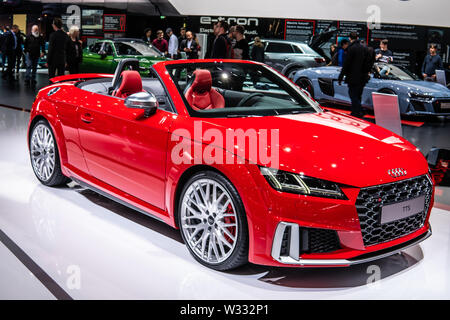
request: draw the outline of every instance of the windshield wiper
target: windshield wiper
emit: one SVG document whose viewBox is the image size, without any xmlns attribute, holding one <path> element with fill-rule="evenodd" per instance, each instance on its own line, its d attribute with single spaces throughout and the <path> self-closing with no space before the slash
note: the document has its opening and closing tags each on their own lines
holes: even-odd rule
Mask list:
<svg viewBox="0 0 450 320">
<path fill-rule="evenodd" d="M 226 118 L 233 118 L 248 117 L 263 117 L 260 115 L 251 115 L 241 114 L 243 115 L 239 114 L 230 114 L 226 116 L 228 117 Z"/>
</svg>

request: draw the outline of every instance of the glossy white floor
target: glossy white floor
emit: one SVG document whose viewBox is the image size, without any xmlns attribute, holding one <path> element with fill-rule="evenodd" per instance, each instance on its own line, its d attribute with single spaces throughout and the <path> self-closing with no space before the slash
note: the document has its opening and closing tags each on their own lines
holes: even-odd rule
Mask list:
<svg viewBox="0 0 450 320">
<path fill-rule="evenodd" d="M 74 299 L 285 299 L 418 299 L 450 298 L 450 212 L 435 208 L 432 213 L 433 236 L 418 246 L 409 249 L 402 254 L 383 259 L 372 264 L 338 269 L 299 269 L 271 268 L 249 265 L 232 272 L 221 273 L 210 270 L 200 265 L 190 256 L 177 231 L 161 223 L 139 214 L 89 191 L 73 185 L 69 188 L 48 188 L 39 184 L 30 167 L 26 147 L 26 125 L 30 114 L 0 107 L 0 230 L 10 238 L 40 270 L 37 275 L 45 273 L 53 281 L 43 281 L 39 276 L 35 277 L 19 258 L 13 255 L 12 251 L 0 242 L 0 299 L 22 298 L 55 299 L 50 288 L 56 285 Z M 375 278 L 377 269 L 381 271 L 381 280 L 368 285 L 367 281 Z"/>
</svg>

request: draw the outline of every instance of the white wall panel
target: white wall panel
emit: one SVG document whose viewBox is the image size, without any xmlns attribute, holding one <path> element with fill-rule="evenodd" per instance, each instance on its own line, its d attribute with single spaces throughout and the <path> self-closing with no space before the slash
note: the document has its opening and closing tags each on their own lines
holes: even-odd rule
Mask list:
<svg viewBox="0 0 450 320">
<path fill-rule="evenodd" d="M 296 18 L 355 21 L 367 21 L 370 15 L 366 9 L 372 5 L 379 5 L 382 23 L 391 23 L 450 27 L 450 0 L 409 0 L 405 1 L 399 0 L 229 0 L 225 1 L 209 0 L 169 0 L 182 15 L 197 15 L 263 17 Z"/>
</svg>

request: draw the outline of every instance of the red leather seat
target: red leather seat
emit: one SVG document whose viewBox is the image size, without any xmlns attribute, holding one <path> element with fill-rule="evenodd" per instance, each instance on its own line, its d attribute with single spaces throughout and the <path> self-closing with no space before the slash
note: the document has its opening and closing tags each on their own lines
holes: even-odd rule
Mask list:
<svg viewBox="0 0 450 320">
<path fill-rule="evenodd" d="M 119 88 L 112 93 L 113 96 L 120 98 L 126 98 L 132 94 L 144 91 L 142 85 L 142 80 L 139 72 L 132 70 L 126 70 L 128 71 L 123 71 L 121 75 L 122 79 L 121 83 Z"/>
<path fill-rule="evenodd" d="M 206 110 L 211 109 L 224 108 L 225 104 L 225 101 L 222 95 L 212 88 L 212 79 L 210 71 L 202 69 L 198 69 L 194 71 L 195 79 L 191 86 L 186 93 L 185 96 L 187 100 L 191 107 L 195 110 Z"/>
</svg>

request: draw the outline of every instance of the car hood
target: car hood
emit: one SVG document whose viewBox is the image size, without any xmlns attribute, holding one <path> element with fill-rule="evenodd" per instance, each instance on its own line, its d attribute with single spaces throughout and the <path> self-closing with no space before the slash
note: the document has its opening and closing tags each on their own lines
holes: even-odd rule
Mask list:
<svg viewBox="0 0 450 320">
<path fill-rule="evenodd" d="M 428 94 L 434 97 L 450 97 L 450 90 L 441 84 L 433 82 L 426 81 L 422 81 L 418 80 L 419 81 L 401 81 L 401 84 L 407 88 L 408 92 L 413 92 L 421 94 Z"/>
<path fill-rule="evenodd" d="M 388 170 L 401 167 L 407 171 L 405 178 L 421 175 L 428 172 L 428 166 L 426 160 L 416 147 L 401 137 L 379 126 L 348 116 L 333 112 L 322 112 L 313 114 L 285 115 L 268 117 L 222 118 L 205 119 L 201 121 L 203 135 L 207 129 L 219 129 L 225 138 L 226 132 L 232 129 L 253 130 L 259 131 L 262 129 L 279 130 L 279 169 L 298 173 L 351 186 L 362 187 L 392 182 L 398 180 L 388 175 Z M 261 165 L 266 165 L 259 156 L 253 162 L 247 151 L 244 157 L 251 162 Z M 237 150 L 244 146 L 230 144 L 234 147 L 224 147 L 228 151 L 238 155 Z M 211 142 L 203 140 L 203 144 Z"/>
</svg>

